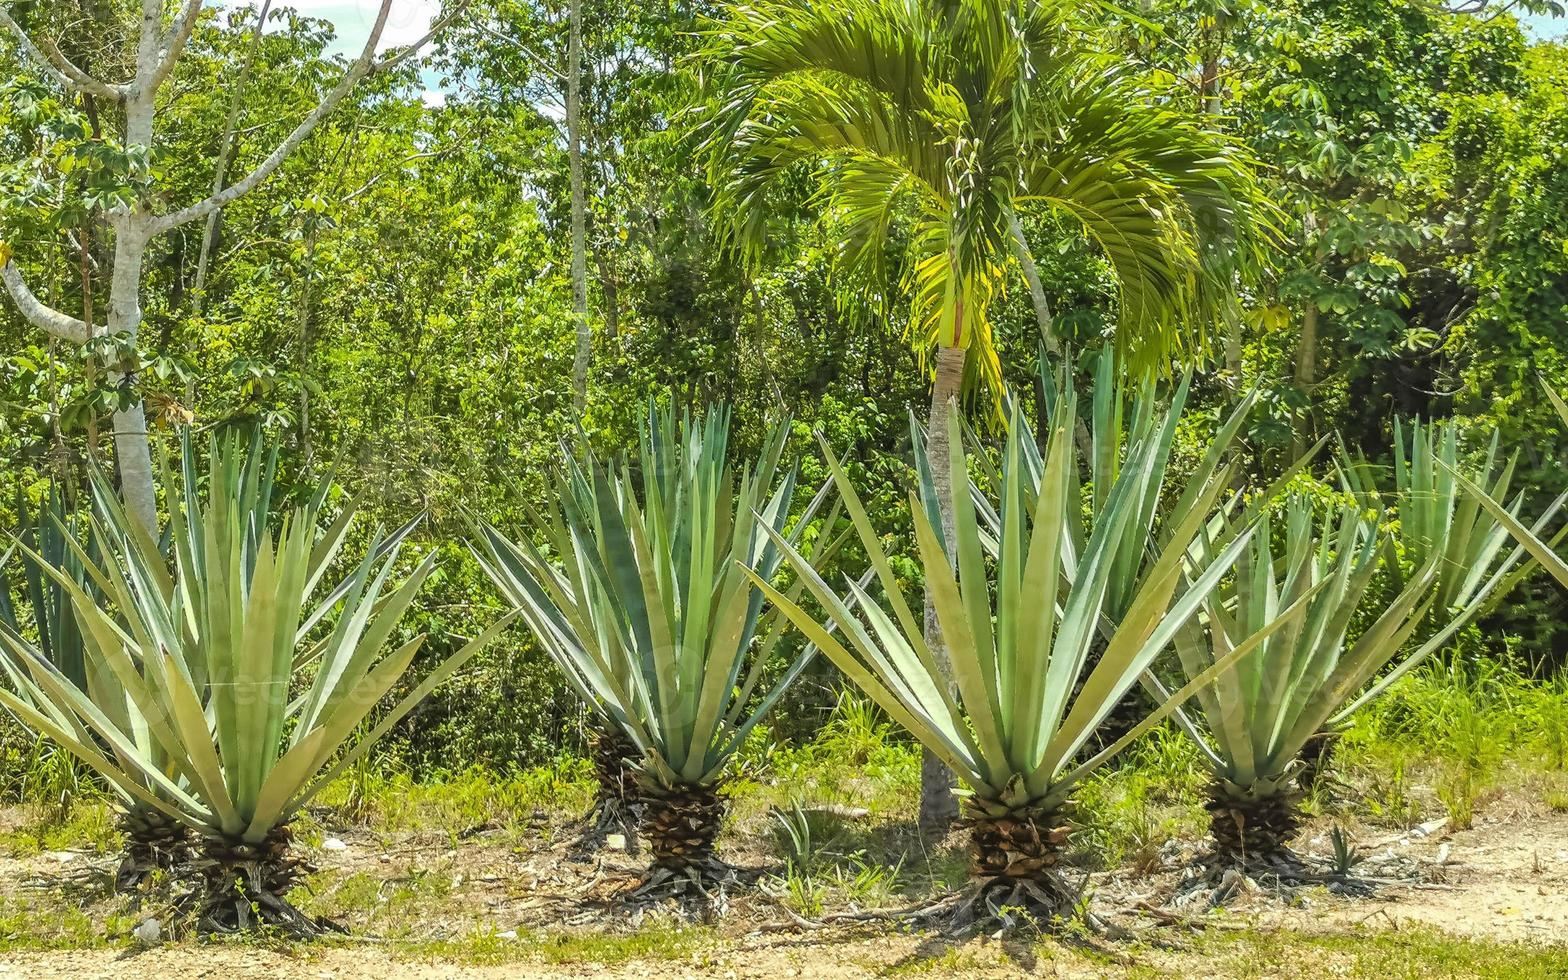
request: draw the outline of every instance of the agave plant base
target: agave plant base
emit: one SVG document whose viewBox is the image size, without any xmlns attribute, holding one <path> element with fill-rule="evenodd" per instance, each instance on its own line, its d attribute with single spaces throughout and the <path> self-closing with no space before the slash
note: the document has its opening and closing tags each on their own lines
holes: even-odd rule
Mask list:
<svg viewBox="0 0 1568 980">
<path fill-rule="evenodd" d="M 294 907 L 286 897 L 303 876 L 316 869 L 291 852 L 292 833 L 287 826 L 275 828 L 260 844 L 233 839 L 209 838 L 202 842 L 201 853 L 187 869 L 195 887 L 187 899 L 187 909 L 200 932 L 225 934 L 273 931 L 290 938 L 306 939 L 343 931 L 341 927 L 322 917 L 310 916 Z"/>
<path fill-rule="evenodd" d="M 955 899 L 944 902 L 925 913 L 927 919 L 946 919 L 941 924 L 956 934 L 1026 927 L 1043 931 L 1074 916 L 1080 893 L 1065 880 L 1060 868 L 1069 831 L 1057 812 L 1026 808 L 999 814 L 971 811 L 965 819 L 970 835 L 971 885 Z"/>
<path fill-rule="evenodd" d="M 135 891 L 159 873 L 166 874 L 187 863 L 195 856 L 191 834 L 186 826 L 158 811 L 137 809 L 122 812 L 117 819 L 118 827 L 126 842 L 124 855 L 116 874 L 115 884 L 120 891 Z"/>
<path fill-rule="evenodd" d="M 1294 786 L 1291 776 L 1242 787 L 1223 779 L 1216 780 L 1209 786 L 1209 798 L 1204 807 L 1210 813 L 1210 831 L 1214 849 L 1212 863 L 1217 867 L 1238 868 L 1250 874 L 1266 874 L 1282 880 L 1304 880 L 1311 875 L 1302 861 L 1289 846 L 1300 823 L 1299 802 L 1304 794 Z"/>
<path fill-rule="evenodd" d="M 624 836 L 627 853 L 635 855 L 639 849 L 640 815 L 642 811 L 641 793 L 637 784 L 635 763 L 641 758 L 633 742 L 618 732 L 602 731 L 595 737 L 592 757 L 597 785 L 594 807 L 585 819 L 583 831 L 573 846 L 573 853 L 579 856 L 589 855 L 601 848 L 611 834 Z"/>
<path fill-rule="evenodd" d="M 643 810 L 642 829 L 649 843 L 653 861 L 648 875 L 632 893 L 639 901 L 673 899 L 696 902 L 708 912 L 721 910 L 725 890 L 741 878 L 737 869 L 718 858 L 714 848 L 727 808 L 727 802 L 717 786 L 642 787 Z"/>
</svg>

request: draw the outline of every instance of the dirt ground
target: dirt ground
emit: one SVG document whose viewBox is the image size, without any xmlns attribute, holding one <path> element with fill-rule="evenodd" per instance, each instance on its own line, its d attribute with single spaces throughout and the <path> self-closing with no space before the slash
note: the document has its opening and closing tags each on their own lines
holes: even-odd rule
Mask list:
<svg viewBox="0 0 1568 980">
<path fill-rule="evenodd" d="M 638 944 L 616 940 L 612 917 L 594 913 L 635 877 L 638 860 L 621 855 L 587 864 L 565 860 L 560 843 L 500 841 L 482 830 L 466 841 L 378 840 L 365 833 L 327 837 L 313 857 L 322 869 L 319 904 L 363 938 L 304 947 L 182 943 L 123 948 L 0 953 L 0 978 L 265 978 L 269 980 L 335 980 L 339 978 L 789 977 L 988 976 L 1419 976 L 1568 976 L 1568 813 L 1493 806 L 1470 830 L 1451 831 L 1439 820 L 1404 833 L 1368 837 L 1358 872 L 1375 880 L 1375 895 L 1349 898 L 1319 887 L 1280 897 L 1244 881 L 1225 909 L 1210 910 L 1205 900 L 1173 905 L 1191 849 L 1169 848 L 1158 869 L 1094 875 L 1090 884 L 1093 911 L 1127 933 L 1081 945 L 1008 943 L 981 939 L 958 945 L 888 925 L 804 929 L 774 902 L 756 895 L 739 898 L 718 927 L 685 931 L 659 926 L 676 939 Z M 50 852 L 0 863 L 9 893 L 23 888 L 40 910 L 68 898 L 37 883 L 81 857 Z M 1497 969 L 1430 966 L 1417 955 L 1422 944 L 1455 942 L 1449 936 L 1482 945 Z M 1507 960 L 1528 950 L 1533 966 L 1513 971 Z M 1305 849 L 1324 854 L 1331 845 L 1323 837 L 1307 839 Z M 393 892 L 406 896 L 400 913 L 387 911 Z M 355 903 L 344 896 L 354 888 L 376 897 Z M 410 882 L 424 882 L 425 890 L 409 898 Z M 563 917 L 582 924 L 562 928 Z"/>
</svg>

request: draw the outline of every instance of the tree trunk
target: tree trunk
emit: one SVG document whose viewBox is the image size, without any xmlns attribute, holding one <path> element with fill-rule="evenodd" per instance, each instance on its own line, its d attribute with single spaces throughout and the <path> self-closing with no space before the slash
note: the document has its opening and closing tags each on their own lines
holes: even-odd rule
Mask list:
<svg viewBox="0 0 1568 980">
<path fill-rule="evenodd" d="M 1300 342 L 1298 347 L 1295 380 L 1297 389 L 1308 399 L 1317 382 L 1317 358 L 1319 310 L 1315 300 L 1309 297 L 1302 318 Z M 1297 424 L 1294 436 L 1294 452 L 1298 456 L 1304 453 L 1309 442 L 1308 431 L 1312 424 L 1311 411 L 1304 411 Z"/>
<path fill-rule="evenodd" d="M 125 336 L 130 347 L 135 350 L 143 315 L 140 298 L 143 265 L 151 233 L 151 220 L 145 201 L 136 201 L 127 212 L 112 219 L 115 241 L 106 329 L 112 334 Z M 129 407 L 116 412 L 113 417 L 115 453 L 126 510 L 155 540 L 159 534 L 148 428 L 142 400 L 138 397 Z M 152 77 L 159 56 L 156 6 L 143 4 L 144 23 L 138 45 L 137 64 L 138 93 L 125 103 L 125 146 L 151 151 L 153 140 L 155 91 L 149 91 L 146 81 Z M 111 380 L 129 386 L 135 384 L 135 377 L 111 374 Z"/>
<path fill-rule="evenodd" d="M 598 271 L 601 278 L 605 335 L 612 342 L 619 338 L 619 302 L 618 283 L 613 261 L 602 249 L 597 256 Z"/>
<path fill-rule="evenodd" d="M 1053 355 L 1060 354 L 1060 343 L 1054 332 L 1054 321 L 1032 253 L 1018 216 L 1015 212 L 1010 217 L 1010 231 L 1014 253 L 1023 271 L 1035 311 L 1037 323 L 1045 348 Z"/>
<path fill-rule="evenodd" d="M 138 397 L 129 407 L 115 412 L 113 416 L 113 436 L 122 494 L 128 513 L 156 538 L 158 530 L 149 438 L 144 406 Z M 107 329 L 112 334 L 125 334 L 134 347 L 142 318 L 139 291 L 147 237 L 144 219 L 137 213 L 117 222 L 114 262 Z M 111 374 L 111 381 L 133 386 L 136 378 L 116 372 Z"/>
<path fill-rule="evenodd" d="M 297 323 L 298 423 L 299 441 L 305 467 L 309 468 L 312 458 L 309 387 L 308 382 L 310 367 L 314 256 L 319 234 L 319 224 L 313 220 L 307 238 L 304 252 L 300 302 Z"/>
<path fill-rule="evenodd" d="M 582 21 L 580 0 L 572 0 L 570 14 L 568 85 L 566 113 L 567 117 L 571 204 L 571 273 L 576 342 L 573 370 L 574 402 L 580 410 L 586 403 L 588 374 L 591 356 L 591 332 L 587 314 L 585 196 L 581 149 L 581 119 Z"/>
<path fill-rule="evenodd" d="M 930 409 L 927 424 L 926 448 L 941 516 L 943 537 L 951 565 L 955 550 L 953 487 L 951 476 L 951 448 L 948 431 L 948 411 L 957 411 L 957 400 L 962 383 L 966 350 L 944 346 L 938 348 Z M 919 821 L 921 828 L 934 832 L 944 831 L 958 817 L 958 802 L 953 790 L 954 778 L 950 769 L 928 749 L 922 755 Z M 950 690 L 953 686 L 951 664 L 929 590 L 924 600 L 924 630 L 927 644 Z"/>
</svg>

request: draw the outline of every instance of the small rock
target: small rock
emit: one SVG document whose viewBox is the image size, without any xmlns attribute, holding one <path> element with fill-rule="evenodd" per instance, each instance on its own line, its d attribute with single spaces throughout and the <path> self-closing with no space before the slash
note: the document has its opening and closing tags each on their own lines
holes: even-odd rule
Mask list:
<svg viewBox="0 0 1568 980">
<path fill-rule="evenodd" d="M 863 807 L 850 806 L 839 804 L 827 804 L 819 806 L 805 808 L 804 812 L 808 814 L 817 814 L 849 820 L 862 820 L 870 817 L 870 809 Z"/>
<path fill-rule="evenodd" d="M 140 946 L 151 946 L 157 944 L 161 938 L 161 923 L 156 917 L 149 917 L 137 925 L 133 930 L 133 936 Z"/>
<path fill-rule="evenodd" d="M 607 848 L 614 850 L 626 851 L 627 842 L 626 836 L 621 834 L 608 834 L 605 839 L 605 844 Z"/>
<path fill-rule="evenodd" d="M 75 853 L 70 851 L 53 851 L 43 855 L 61 864 L 68 864 L 77 860 L 79 856 Z"/>
<path fill-rule="evenodd" d="M 497 934 L 497 937 L 502 939 L 513 940 L 517 939 L 518 935 L 515 930 L 507 930 Z"/>
<path fill-rule="evenodd" d="M 343 841 L 337 838 L 326 838 L 321 845 L 323 850 L 332 851 L 344 851 L 348 849 L 348 845 Z"/>
</svg>

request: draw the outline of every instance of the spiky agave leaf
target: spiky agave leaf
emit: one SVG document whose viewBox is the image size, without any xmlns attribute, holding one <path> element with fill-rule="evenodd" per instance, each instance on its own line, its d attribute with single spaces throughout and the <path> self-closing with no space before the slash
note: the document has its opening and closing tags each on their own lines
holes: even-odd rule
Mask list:
<svg viewBox="0 0 1568 980">
<path fill-rule="evenodd" d="M 1510 525 L 1518 526 L 1524 500 L 1522 493 L 1495 511 L 1463 490 L 1473 479 L 1489 486 L 1490 500 L 1507 497 L 1514 465 L 1511 459 L 1499 468 L 1495 438 L 1479 463 L 1466 463 L 1460 456 L 1456 431 L 1452 426 L 1412 424 L 1408 448 L 1403 438 L 1403 425 L 1396 419 L 1396 478 L 1393 493 L 1396 531 L 1385 540 L 1383 562 L 1401 585 L 1430 572 L 1433 601 L 1415 635 L 1418 645 L 1326 722 L 1330 731 L 1343 727 L 1353 713 L 1430 657 L 1461 630 L 1489 611 L 1532 571 L 1535 559 L 1526 543 L 1509 547 Z M 1360 460 L 1341 467 L 1342 483 L 1368 505 L 1376 506 L 1389 494 L 1379 489 Z M 1568 502 L 1568 492 L 1553 500 L 1533 526 L 1536 533 L 1547 526 Z"/>
<path fill-rule="evenodd" d="M 180 481 L 165 464 L 163 476 L 170 512 L 171 565 L 153 538 L 125 514 L 105 476 L 96 474 L 93 539 L 102 557 L 95 562 L 79 544 L 72 547 L 114 610 L 110 613 L 62 571 L 50 572 L 69 594 L 85 640 L 89 690 L 78 690 L 30 644 L 5 635 L 10 675 L 23 693 L 0 692 L 0 702 L 99 771 L 117 790 L 201 834 L 225 873 L 240 856 L 277 856 L 280 829 L 330 780 L 364 753 L 433 688 L 496 634 L 500 622 L 440 664 L 350 747 L 351 736 L 408 670 L 423 636 L 386 651 L 394 629 L 434 566 L 435 554 L 425 557 L 398 586 L 388 587 L 409 527 L 390 539 L 377 530 L 365 557 L 339 587 L 313 600 L 350 524 L 350 515 L 320 527 L 325 486 L 281 521 L 269 512 L 270 462 L 262 469 L 236 438 L 213 446 L 205 500 L 196 493 L 196 460 L 186 444 Z M 286 883 L 262 867 L 227 877 L 240 890 L 236 902 L 267 902 L 287 925 L 300 925 L 279 894 L 246 892 L 260 881 Z M 335 613 L 335 622 L 312 641 L 313 627 Z M 290 694 L 297 679 L 304 693 Z"/>
<path fill-rule="evenodd" d="M 1568 563 L 1558 551 L 1568 534 L 1568 524 L 1548 539 L 1546 529 L 1568 498 L 1568 490 L 1559 496 L 1533 525 L 1526 525 L 1520 520 L 1518 501 L 1511 506 L 1504 504 L 1501 495 L 1467 476 L 1445 458 L 1438 463 L 1443 470 L 1467 496 L 1481 507 L 1564 587 L 1568 589 Z M 1543 383 L 1543 388 L 1564 425 L 1568 430 L 1568 402 L 1548 384 Z"/>
<path fill-rule="evenodd" d="M 1090 650 L 1110 592 L 1116 552 L 1130 523 L 1138 521 L 1142 489 L 1159 454 L 1155 439 L 1135 445 L 1107 495 L 1107 503 L 1080 549 L 1070 530 L 1081 502 L 1073 492 L 1072 452 L 1066 424 L 1053 425 L 1038 481 L 1029 471 L 1020 424 L 1011 427 L 1000 474 L 995 562 L 987 563 L 981 526 L 971 494 L 956 494 L 956 572 L 950 569 L 939 531 L 922 500 L 911 496 L 919 556 L 952 659 L 957 695 L 951 696 L 867 513 L 835 456 L 824 443 L 830 469 L 882 585 L 882 602 L 853 582 L 842 597 L 779 535 L 775 539 L 828 617 L 821 622 L 755 572 L 754 581 L 857 685 L 952 767 L 969 789 L 976 861 L 973 871 L 984 893 L 996 882 L 1013 898 L 1059 913 L 1067 896 L 1054 872 L 1050 852 L 1062 839 L 1055 824 L 1075 787 L 1191 693 L 1250 652 L 1245 644 L 1167 700 L 1125 737 L 1084 759 L 1080 753 L 1100 722 L 1200 604 L 1251 538 L 1247 529 L 1199 573 L 1193 587 L 1178 597 L 1187 547 L 1206 522 L 1223 486 L 1211 485 L 1175 523 L 1098 660 L 1090 666 Z M 955 486 L 969 480 L 963 452 L 951 460 Z M 1072 394 L 1064 390 L 1060 396 L 1070 418 Z M 1031 485 L 1039 488 L 1032 505 L 1027 499 Z"/>
<path fill-rule="evenodd" d="M 804 668 L 813 652 L 808 646 L 777 679 L 766 678 L 768 655 L 781 633 L 782 621 L 764 615 L 762 599 L 748 581 L 742 566 L 755 566 L 771 577 L 782 559 L 771 535 L 783 535 L 796 494 L 797 474 L 780 466 L 789 427 L 772 428 L 759 459 L 738 473 L 727 461 L 729 413 L 721 407 L 698 419 L 649 406 L 636 463 L 604 463 L 587 453 L 566 460 L 557 500 L 536 516 L 533 530 L 548 541 L 552 558 L 526 538 L 514 542 L 488 523 L 476 524 L 475 555 L 499 588 L 514 603 L 582 699 L 637 746 L 644 790 L 692 814 L 712 814 L 710 794 L 745 738 Z M 710 858 L 712 822 L 702 817 L 704 840 L 693 841 L 693 864 Z M 797 542 L 826 495 L 818 493 L 788 538 Z M 653 826 L 663 826 L 658 812 L 649 814 Z"/>
<path fill-rule="evenodd" d="M 1111 553 L 1113 565 L 1099 629 L 1107 641 L 1158 558 L 1158 547 L 1176 525 L 1175 519 L 1231 484 L 1235 469 L 1225 463 L 1257 401 L 1257 390 L 1247 392 L 1209 437 L 1204 454 L 1190 469 L 1177 474 L 1171 462 L 1178 430 L 1184 419 L 1192 376 L 1182 376 L 1166 395 L 1151 378 L 1129 382 L 1113 349 L 1105 349 L 1095 358 L 1094 383 L 1087 430 L 1087 449 L 1074 440 L 1079 452 L 1069 472 L 1069 496 L 1083 498 L 1086 506 L 1070 514 L 1071 547 L 1081 552 L 1107 508 L 1113 488 L 1137 450 L 1152 446 L 1152 458 L 1137 478 L 1133 519 L 1126 522 Z M 1237 530 L 1249 526 L 1271 499 L 1310 462 L 1325 442 L 1320 442 L 1247 502 L 1233 499 L 1226 504 L 1234 514 L 1212 514 L 1211 523 Z M 1033 427 L 1022 413 L 1014 413 L 1012 424 L 1019 426 L 1024 504 L 1032 508 L 1038 496 L 1043 464 Z M 1047 425 L 1077 426 L 1073 403 L 1064 404 L 1057 393 L 1066 383 L 1064 374 L 1055 376 L 1043 350 L 1039 363 Z M 981 524 L 987 553 L 996 555 L 1000 518 L 979 482 L 971 484 L 971 495 Z M 973 431 L 965 431 L 973 462 L 989 486 L 997 486 L 1001 476 Z M 931 481 L 929 466 L 916 439 L 916 468 L 927 498 Z M 1183 480 L 1181 491 L 1168 501 L 1171 479 Z M 1080 473 L 1089 474 L 1087 488 L 1080 487 Z"/>
<path fill-rule="evenodd" d="M 1343 726 L 1354 712 L 1443 643 L 1484 604 L 1518 558 L 1507 557 L 1456 600 L 1444 587 L 1444 566 L 1454 552 L 1446 538 L 1452 524 L 1435 521 L 1409 529 L 1427 528 L 1415 570 L 1396 581 L 1397 592 L 1353 642 L 1349 628 L 1365 601 L 1384 601 L 1370 586 L 1398 557 L 1391 534 L 1381 530 L 1369 512 L 1346 506 L 1319 513 L 1308 499 L 1292 496 L 1284 506 L 1283 551 L 1278 549 L 1268 517 L 1238 563 L 1236 575 L 1211 593 L 1198 615 L 1178 632 L 1175 648 L 1188 675 L 1195 675 L 1274 624 L 1285 608 L 1306 602 L 1299 624 L 1272 634 L 1251 657 L 1197 696 L 1206 726 L 1178 711 L 1178 720 L 1195 739 L 1215 777 L 1209 805 L 1216 844 L 1222 858 L 1290 871 L 1300 869 L 1288 846 L 1296 824 L 1298 759 L 1309 742 Z M 1440 617 L 1423 641 L 1421 627 L 1440 609 Z"/>
<path fill-rule="evenodd" d="M 1438 560 L 1431 628 L 1440 628 L 1453 611 L 1473 610 L 1472 617 L 1489 610 L 1530 571 L 1519 548 L 1507 548 L 1511 538 L 1503 524 L 1455 481 L 1455 472 L 1485 489 L 1486 496 L 1498 501 L 1508 501 L 1517 454 L 1503 462 L 1495 433 L 1481 459 L 1469 463 L 1461 457 L 1458 428 L 1453 424 L 1412 422 L 1408 427 L 1398 418 L 1394 424 L 1394 478 L 1391 492 L 1375 467 L 1358 455 L 1342 468 L 1345 484 L 1366 506 L 1382 508 L 1391 496 L 1399 533 L 1387 545 L 1402 552 L 1406 562 L 1417 569 L 1435 556 Z M 1515 495 L 1507 508 L 1517 519 L 1523 495 Z M 1561 498 L 1548 509 L 1548 519 L 1564 503 Z M 1389 566 L 1397 571 L 1399 563 L 1390 555 Z"/>
<path fill-rule="evenodd" d="M 1181 517 L 1231 484 L 1235 468 L 1226 464 L 1257 401 L 1257 390 L 1249 391 L 1212 432 L 1202 457 L 1178 474 L 1171 463 L 1178 430 L 1185 420 L 1191 374 L 1179 378 L 1166 394 L 1150 379 L 1128 382 L 1111 348 L 1096 356 L 1088 426 L 1071 443 L 1078 450 L 1069 471 L 1069 499 L 1083 499 L 1084 507 L 1069 513 L 1069 543 L 1080 553 L 1105 513 L 1114 487 L 1138 451 L 1151 450 L 1152 464 L 1132 474 L 1135 516 L 1121 527 L 1118 540 L 1109 547 L 1111 567 L 1106 597 L 1097 621 L 1097 647 L 1109 642 L 1149 574 L 1157 567 L 1160 550 Z M 1210 526 L 1225 533 L 1250 526 L 1274 495 L 1310 462 L 1324 443 L 1320 441 L 1267 487 L 1245 500 L 1233 497 L 1225 503 L 1225 512 L 1211 515 Z M 1157 704 L 1143 687 L 1133 687 L 1106 717 L 1093 739 L 1098 746 L 1111 743 L 1130 730 Z M 1038 364 L 1046 425 L 1082 426 L 1071 402 L 1065 404 L 1057 393 L 1066 384 L 1066 364 L 1055 375 L 1043 350 Z M 1019 426 L 1025 505 L 1034 506 L 1044 466 L 1028 419 L 1017 412 L 1013 424 Z M 978 483 L 970 487 L 989 554 L 996 555 L 1000 518 Z M 987 453 L 973 453 L 988 486 L 998 485 L 999 476 Z M 930 484 L 929 468 L 917 449 L 917 469 L 925 486 Z M 1080 487 L 1080 476 L 1088 476 L 1087 487 Z M 1181 480 L 1179 492 L 1171 490 L 1175 480 Z M 971 433 L 972 447 L 980 443 Z"/>
<path fill-rule="evenodd" d="M 1295 497 L 1288 503 L 1283 553 L 1276 553 L 1271 519 L 1267 517 L 1238 563 L 1235 575 L 1210 593 L 1200 612 L 1177 633 L 1176 646 L 1182 665 L 1190 675 L 1203 672 L 1233 648 L 1274 627 L 1283 609 L 1305 603 L 1305 612 L 1291 628 L 1274 631 L 1254 655 L 1196 696 L 1207 725 L 1199 726 L 1183 712 L 1176 712 L 1180 723 L 1197 742 L 1214 775 L 1210 806 L 1215 844 L 1225 859 L 1294 867 L 1288 845 L 1295 828 L 1298 793 L 1294 781 L 1301 749 L 1342 705 L 1399 651 L 1431 605 L 1432 564 L 1402 590 L 1355 644 L 1347 647 L 1347 631 L 1378 570 L 1381 536 L 1375 522 L 1349 506 L 1329 513 L 1321 532 L 1310 501 Z M 1161 684 L 1150 676 L 1145 682 L 1158 692 Z"/>
<path fill-rule="evenodd" d="M 87 682 L 80 634 L 71 611 L 70 597 L 44 569 L 55 566 L 90 591 L 94 590 L 79 559 L 67 545 L 66 538 L 80 536 L 82 523 L 69 509 L 58 487 L 51 486 L 47 497 L 35 513 L 20 494 L 16 504 L 18 520 L 14 543 L 0 552 L 0 631 L 35 637 L 40 653 L 58 668 L 76 687 L 85 688 Z M 24 619 L 18 612 L 19 600 L 29 613 Z"/>
</svg>

